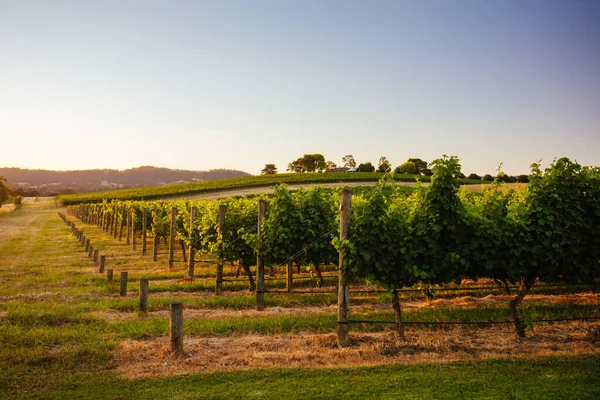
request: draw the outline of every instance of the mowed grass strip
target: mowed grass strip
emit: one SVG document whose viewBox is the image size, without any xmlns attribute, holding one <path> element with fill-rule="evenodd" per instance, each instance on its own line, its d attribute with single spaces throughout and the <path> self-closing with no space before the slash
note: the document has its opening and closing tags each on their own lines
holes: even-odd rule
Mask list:
<svg viewBox="0 0 600 400">
<path fill-rule="evenodd" d="M 424 399 L 558 399 L 562 398 L 583 399 L 600 399 L 600 357 L 596 355 L 578 356 L 546 357 L 534 359 L 496 359 L 472 362 L 455 362 L 444 364 L 396 365 L 378 367 L 331 369 L 280 369 L 197 374 L 172 377 L 144 378 L 132 380 L 123 379 L 117 374 L 108 372 L 100 373 L 79 372 L 68 375 L 62 375 L 56 380 L 39 387 L 22 384 L 11 393 L 17 398 L 63 399 L 67 398 L 88 399 L 108 398 L 113 399 L 175 398 L 180 399 L 217 398 L 254 399 Z M 11 382 L 15 382 L 20 376 L 15 376 Z"/>
</svg>

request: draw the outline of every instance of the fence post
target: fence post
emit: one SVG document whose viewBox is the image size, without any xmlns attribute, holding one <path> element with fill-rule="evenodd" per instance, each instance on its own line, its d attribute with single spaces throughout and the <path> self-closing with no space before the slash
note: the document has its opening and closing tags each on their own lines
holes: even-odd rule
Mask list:
<svg viewBox="0 0 600 400">
<path fill-rule="evenodd" d="M 104 273 L 106 257 L 107 256 L 103 255 L 100 258 L 100 262 L 99 273 Z"/>
<path fill-rule="evenodd" d="M 90 239 L 86 239 L 85 246 L 85 251 L 88 252 L 89 252 L 90 243 Z"/>
<path fill-rule="evenodd" d="M 131 228 L 132 234 L 131 232 L 132 238 L 132 251 L 135 251 L 137 247 L 136 232 L 136 228 L 135 224 L 136 220 L 136 214 L 134 211 L 131 215 Z"/>
<path fill-rule="evenodd" d="M 95 264 L 99 264 L 98 263 L 99 250 L 94 250 L 93 255 L 93 261 Z"/>
<path fill-rule="evenodd" d="M 292 261 L 289 261 L 287 265 L 287 273 L 286 288 L 288 292 L 292 292 L 293 290 L 293 276 Z"/>
<path fill-rule="evenodd" d="M 225 219 L 226 205 L 222 204 L 219 207 L 218 233 L 219 249 L 219 255 L 217 264 L 216 279 L 215 291 L 216 295 L 221 295 L 223 292 L 222 286 L 223 280 L 223 265 L 224 261 L 222 251 L 223 253 L 223 230 Z"/>
<path fill-rule="evenodd" d="M 148 278 L 143 278 L 141 279 L 140 280 L 140 293 L 139 291 L 140 298 L 139 311 L 143 313 L 147 313 L 148 309 L 148 300 L 149 286 L 149 282 Z"/>
<path fill-rule="evenodd" d="M 92 258 L 90 257 L 92 257 L 94 252 L 93 245 L 90 244 L 88 251 L 88 257 Z"/>
<path fill-rule="evenodd" d="M 118 240 L 120 241 L 122 240 L 124 224 L 123 223 L 123 218 L 126 218 L 126 207 L 124 206 L 121 213 L 121 217 L 119 225 L 119 231 Z"/>
<path fill-rule="evenodd" d="M 169 270 L 173 269 L 174 258 L 174 254 L 176 227 L 176 219 L 177 209 L 174 207 L 172 207 L 171 210 L 170 226 L 169 247 Z"/>
<path fill-rule="evenodd" d="M 126 244 L 129 245 L 130 245 L 131 233 L 131 213 L 130 209 L 127 209 L 126 224 Z"/>
<path fill-rule="evenodd" d="M 349 274 L 345 270 L 345 266 L 348 261 L 344 258 L 347 256 L 344 251 L 339 251 L 339 258 L 338 294 L 338 316 L 337 333 L 338 345 L 342 347 L 349 345 L 349 339 L 348 334 L 349 330 L 348 319 L 350 295 L 349 290 Z M 341 194 L 340 217 L 340 239 L 342 240 L 350 238 L 350 231 L 352 192 L 348 189 L 344 189 Z"/>
<path fill-rule="evenodd" d="M 197 207 L 192 206 L 190 212 L 190 241 L 188 259 L 188 276 L 192 279 L 194 275 L 195 259 L 195 253 L 193 240 L 194 222 L 197 212 Z"/>
<path fill-rule="evenodd" d="M 181 302 L 172 302 L 171 305 L 170 332 L 171 351 L 180 356 L 183 352 L 183 307 Z"/>
<path fill-rule="evenodd" d="M 145 208 L 143 209 L 142 218 L 142 256 L 145 256 L 147 252 L 147 209 Z"/>
<path fill-rule="evenodd" d="M 256 290 L 256 308 L 258 312 L 264 310 L 264 293 L 265 289 L 264 278 L 264 257 L 259 250 L 257 253 L 256 278 L 257 285 Z M 258 213 L 257 236 L 259 243 L 261 242 L 262 238 L 262 224 L 266 214 L 266 202 L 263 200 L 259 200 L 258 207 Z"/>
<path fill-rule="evenodd" d="M 113 278 L 113 269 L 107 269 L 107 280 L 110 282 L 112 282 Z"/>
<path fill-rule="evenodd" d="M 121 297 L 125 297 L 127 294 L 128 273 L 127 271 L 123 271 L 121 272 L 120 289 L 120 295 Z"/>
<path fill-rule="evenodd" d="M 113 208 L 113 224 L 112 228 L 113 238 L 117 239 L 118 229 L 118 214 L 117 207 L 116 204 Z"/>
</svg>

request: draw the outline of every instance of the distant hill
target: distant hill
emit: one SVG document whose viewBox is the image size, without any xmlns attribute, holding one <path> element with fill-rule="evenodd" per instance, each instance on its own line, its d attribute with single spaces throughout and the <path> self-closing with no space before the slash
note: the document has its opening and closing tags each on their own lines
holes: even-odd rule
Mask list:
<svg viewBox="0 0 600 400">
<path fill-rule="evenodd" d="M 26 194 L 35 192 L 35 195 L 44 195 L 62 193 L 78 193 L 92 191 L 112 190 L 122 188 L 135 188 L 179 182 L 192 182 L 216 180 L 239 177 L 250 176 L 248 173 L 236 170 L 220 169 L 205 171 L 198 171 L 180 170 L 147 166 L 123 170 L 106 169 L 63 171 L 38 170 L 15 168 L 0 168 L 0 175 L 6 178 L 9 186 L 18 191 Z"/>
</svg>

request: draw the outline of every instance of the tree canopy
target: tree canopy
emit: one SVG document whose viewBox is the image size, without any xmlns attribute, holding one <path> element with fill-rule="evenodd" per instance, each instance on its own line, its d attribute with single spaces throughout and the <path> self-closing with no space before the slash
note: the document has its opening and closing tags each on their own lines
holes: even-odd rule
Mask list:
<svg viewBox="0 0 600 400">
<path fill-rule="evenodd" d="M 314 154 L 305 154 L 304 156 L 297 159 L 288 164 L 287 170 L 293 172 L 321 172 L 326 169 L 327 165 L 324 156 L 321 154 L 316 153 Z"/>
</svg>

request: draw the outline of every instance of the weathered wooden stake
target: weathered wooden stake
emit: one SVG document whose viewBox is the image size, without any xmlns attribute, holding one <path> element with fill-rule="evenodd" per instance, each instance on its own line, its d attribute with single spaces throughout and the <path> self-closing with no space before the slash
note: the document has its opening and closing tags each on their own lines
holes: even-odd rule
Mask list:
<svg viewBox="0 0 600 400">
<path fill-rule="evenodd" d="M 264 257 L 259 250 L 257 253 L 256 278 L 256 308 L 258 312 L 264 310 L 264 293 L 265 289 L 264 278 Z M 259 243 L 262 239 L 262 224 L 266 214 L 266 202 L 263 200 L 259 200 L 258 207 L 258 215 L 257 236 Z"/>
<path fill-rule="evenodd" d="M 349 289 L 349 274 L 345 271 L 346 255 L 343 251 L 339 251 L 339 256 L 338 298 L 338 322 L 337 327 L 338 345 L 342 347 L 349 345 L 349 338 L 348 334 L 349 330 L 348 320 L 350 296 Z M 340 241 L 350 237 L 351 207 L 352 195 L 350 190 L 344 189 L 341 194 L 340 217 Z"/>
<path fill-rule="evenodd" d="M 137 214 L 133 213 L 131 215 L 131 220 L 132 240 L 132 250 L 135 251 L 137 247 L 136 232 L 135 225 L 136 219 L 136 215 Z"/>
<path fill-rule="evenodd" d="M 104 273 L 106 257 L 105 255 L 101 255 L 100 258 L 99 274 L 100 273 Z"/>
<path fill-rule="evenodd" d="M 117 239 L 118 229 L 118 214 L 116 204 L 115 207 L 113 209 L 113 223 L 112 228 L 113 238 Z"/>
<path fill-rule="evenodd" d="M 93 257 L 93 261 L 96 265 L 98 262 L 99 250 L 94 250 Z"/>
<path fill-rule="evenodd" d="M 91 257 L 93 256 L 94 250 L 92 245 L 90 244 L 88 251 L 88 257 L 92 258 Z"/>
<path fill-rule="evenodd" d="M 147 252 L 147 209 L 143 208 L 142 219 L 142 255 L 145 256 Z"/>
<path fill-rule="evenodd" d="M 216 279 L 215 291 L 216 295 L 221 295 L 223 292 L 222 286 L 223 280 L 223 268 L 224 260 L 222 252 L 223 252 L 223 229 L 225 221 L 226 206 L 222 204 L 219 207 L 218 235 L 219 247 L 219 255 L 217 264 Z"/>
<path fill-rule="evenodd" d="M 159 245 L 159 240 L 158 236 L 154 236 L 153 239 L 153 261 L 157 261 Z"/>
<path fill-rule="evenodd" d="M 126 231 L 127 229 L 126 238 L 126 244 L 129 245 L 130 245 L 131 233 L 131 210 L 129 209 L 127 210 L 126 223 Z"/>
<path fill-rule="evenodd" d="M 120 291 L 120 295 L 121 297 L 125 297 L 127 294 L 128 273 L 127 271 L 123 271 L 121 272 Z"/>
<path fill-rule="evenodd" d="M 177 209 L 174 207 L 172 207 L 171 210 L 170 226 L 169 245 L 169 269 L 171 270 L 173 269 L 174 259 L 175 243 L 176 225 L 176 221 Z"/>
<path fill-rule="evenodd" d="M 122 240 L 124 224 L 123 222 L 123 218 L 125 218 L 126 214 L 126 207 L 124 206 L 121 213 L 121 219 L 119 225 L 119 231 L 118 240 L 120 241 Z"/>
<path fill-rule="evenodd" d="M 110 282 L 112 282 L 113 278 L 113 269 L 107 269 L 107 280 Z"/>
<path fill-rule="evenodd" d="M 194 275 L 195 259 L 195 253 L 193 240 L 190 240 L 188 259 L 188 276 L 192 279 Z M 193 238 L 194 224 L 194 220 L 196 216 L 197 212 L 197 207 L 191 207 L 190 214 L 190 238 Z"/>
<path fill-rule="evenodd" d="M 90 243 L 90 239 L 86 239 L 85 246 L 85 251 L 88 252 L 89 252 Z"/>
<path fill-rule="evenodd" d="M 292 261 L 289 261 L 287 267 L 287 273 L 286 288 L 288 292 L 292 292 L 293 290 L 293 278 Z"/>
<path fill-rule="evenodd" d="M 170 332 L 171 351 L 178 355 L 183 355 L 183 307 L 181 302 L 172 302 L 171 305 Z"/>
<path fill-rule="evenodd" d="M 148 278 L 141 278 L 140 281 L 140 298 L 139 311 L 145 314 L 148 310 L 148 300 L 149 286 L 149 282 Z"/>
</svg>

